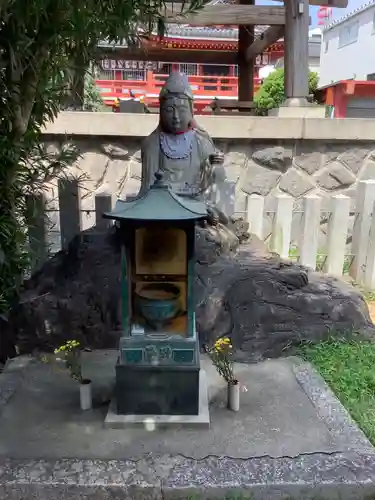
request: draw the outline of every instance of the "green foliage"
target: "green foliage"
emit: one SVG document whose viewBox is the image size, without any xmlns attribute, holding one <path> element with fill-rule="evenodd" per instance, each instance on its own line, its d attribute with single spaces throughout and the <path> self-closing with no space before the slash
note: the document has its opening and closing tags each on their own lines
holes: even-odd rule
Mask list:
<svg viewBox="0 0 375 500">
<path fill-rule="evenodd" d="M 374 369 L 375 359 L 375 343 L 360 341 L 331 340 L 317 345 L 304 347 L 301 352 L 304 358 L 311 362 L 317 369 L 364 432 L 373 444 L 375 444 L 375 373 Z"/>
<path fill-rule="evenodd" d="M 162 33 L 165 21 L 161 13 L 165 6 L 164 0 L 61 0 L 2 0 L 0 12 L 0 231 L 0 315 L 4 319 L 12 302 L 16 298 L 27 263 L 24 196 L 28 188 L 33 192 L 43 188 L 43 179 L 54 177 L 66 166 L 68 160 L 58 156 L 47 158 L 41 148 L 41 132 L 46 123 L 55 118 L 69 95 L 79 94 L 80 86 L 90 62 L 100 58 L 99 42 L 105 40 L 110 43 L 125 40 L 131 45 L 136 39 L 140 30 L 145 35 L 155 27 Z M 202 0 L 193 0 L 184 12 L 195 11 L 203 5 Z M 74 159 L 69 152 L 69 161 Z"/>
<path fill-rule="evenodd" d="M 254 101 L 258 110 L 262 113 L 269 109 L 279 107 L 285 99 L 284 88 L 284 68 L 279 68 L 272 72 L 269 76 L 265 78 L 260 88 L 256 93 L 254 97 Z M 309 93 L 314 94 L 317 89 L 318 83 L 318 75 L 314 72 L 309 72 Z"/>
<path fill-rule="evenodd" d="M 314 95 L 317 90 L 319 81 L 319 77 L 318 73 L 310 71 L 309 74 L 309 93 L 313 95 Z"/>
<path fill-rule="evenodd" d="M 283 102 L 284 98 L 284 69 L 275 69 L 268 77 L 264 79 L 263 83 L 259 89 L 255 94 L 254 99 L 257 108 L 264 109 L 271 109 L 277 106 Z"/>
<path fill-rule="evenodd" d="M 89 111 L 105 111 L 106 106 L 102 98 L 99 90 L 95 83 L 94 77 L 88 72 L 85 76 L 84 97 L 84 101 L 83 106 L 84 110 Z"/>
</svg>

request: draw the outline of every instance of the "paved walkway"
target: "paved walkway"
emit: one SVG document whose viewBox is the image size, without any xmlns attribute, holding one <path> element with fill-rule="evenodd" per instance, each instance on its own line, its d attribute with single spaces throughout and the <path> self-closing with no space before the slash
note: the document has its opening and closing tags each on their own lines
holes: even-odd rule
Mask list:
<svg viewBox="0 0 375 500">
<path fill-rule="evenodd" d="M 93 488 L 100 487 L 103 492 L 87 498 L 98 499 L 125 498 L 114 493 L 108 497 L 108 487 L 126 493 L 126 498 L 165 498 L 188 498 L 190 494 L 224 499 L 225 492 L 252 492 L 254 499 L 280 499 L 287 495 L 297 498 L 315 498 L 321 489 L 325 496 L 328 490 L 351 500 L 363 498 L 369 493 L 375 494 L 375 458 L 373 448 L 320 378 L 309 366 L 294 358 L 267 361 L 253 365 L 236 365 L 238 378 L 248 391 L 241 393 L 241 410 L 237 413 L 229 412 L 225 406 L 227 388 L 207 359 L 203 359 L 202 364 L 208 375 L 211 421 L 211 430 L 187 430 L 183 428 L 151 431 L 144 429 L 115 430 L 102 428 L 114 379 L 115 351 L 85 353 L 84 366 L 85 375 L 94 381 L 96 408 L 86 413 L 79 410 L 78 387 L 69 377 L 33 360 L 21 358 L 10 364 L 0 378 L 0 458 L 0 498 L 23 498 L 14 494 L 14 490 L 30 499 L 35 488 L 43 486 L 41 500 L 81 498 L 70 493 L 76 488 L 85 495 Z M 70 485 L 63 497 L 60 491 Z"/>
</svg>

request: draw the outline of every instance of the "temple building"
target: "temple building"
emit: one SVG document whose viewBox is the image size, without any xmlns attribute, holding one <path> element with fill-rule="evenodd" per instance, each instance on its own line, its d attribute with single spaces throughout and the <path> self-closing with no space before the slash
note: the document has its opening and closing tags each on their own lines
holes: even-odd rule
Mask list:
<svg viewBox="0 0 375 500">
<path fill-rule="evenodd" d="M 328 5 L 345 9 L 349 0 L 286 0 L 283 5 L 278 2 L 271 5 L 256 5 L 253 0 L 239 0 L 228 2 L 228 0 L 214 0 L 203 5 L 198 11 L 187 11 L 178 3 L 166 4 L 161 13 L 166 25 L 166 32 L 163 37 L 139 31 L 136 36 L 125 44 L 100 44 L 101 49 L 100 73 L 96 81 L 103 97 L 109 105 L 116 99 L 125 99 L 136 96 L 143 97 L 147 105 L 156 106 L 160 90 L 172 68 L 186 73 L 194 93 L 195 112 L 207 111 L 207 105 L 218 113 L 231 112 L 252 113 L 255 107 L 254 95 L 262 80 L 272 68 L 281 67 L 285 68 L 284 90 L 285 100 L 278 112 L 288 114 L 287 108 L 306 108 L 309 91 L 308 78 L 309 67 L 315 70 L 319 64 L 320 31 L 309 34 L 309 5 Z"/>
<path fill-rule="evenodd" d="M 236 100 L 238 96 L 238 64 L 230 64 L 230 58 L 238 53 L 238 27 L 202 27 L 183 25 L 170 25 L 164 39 L 160 41 L 155 34 L 149 39 L 141 41 L 143 48 L 148 51 L 158 45 L 176 53 L 176 61 L 186 50 L 197 54 L 198 62 L 204 53 L 211 53 L 215 56 L 220 50 L 221 56 L 216 64 L 204 62 L 189 63 L 135 60 L 108 58 L 100 61 L 97 74 L 97 85 L 106 104 L 112 105 L 115 99 L 130 99 L 130 91 L 138 97 L 142 96 L 149 105 L 156 105 L 161 86 L 172 70 L 178 70 L 188 75 L 190 83 L 193 89 L 197 113 L 201 111 L 208 106 L 213 99 L 227 99 Z M 254 92 L 258 89 L 262 81 L 273 69 L 283 66 L 284 50 L 284 37 L 279 39 L 254 58 Z M 308 62 L 310 71 L 319 71 L 321 36 L 320 29 L 309 31 Z M 268 26 L 255 26 L 255 37 L 260 38 Z M 120 51 L 127 46 L 119 45 L 112 48 L 113 52 Z M 227 64 L 219 62 L 225 58 L 229 59 Z"/>
</svg>

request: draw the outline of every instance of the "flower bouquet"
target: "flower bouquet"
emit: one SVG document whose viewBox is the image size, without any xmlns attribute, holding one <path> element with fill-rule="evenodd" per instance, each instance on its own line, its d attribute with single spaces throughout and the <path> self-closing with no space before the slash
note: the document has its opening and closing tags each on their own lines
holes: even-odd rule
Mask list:
<svg viewBox="0 0 375 500">
<path fill-rule="evenodd" d="M 239 411 L 239 393 L 240 385 L 234 374 L 233 363 L 231 359 L 232 353 L 232 345 L 230 339 L 227 337 L 218 339 L 211 347 L 206 348 L 206 351 L 217 371 L 224 379 L 227 383 L 228 389 L 228 408 L 234 411 Z"/>
<path fill-rule="evenodd" d="M 61 370 L 69 373 L 70 377 L 80 383 L 80 405 L 82 410 L 87 410 L 92 408 L 92 385 L 90 380 L 83 378 L 82 374 L 81 351 L 81 346 L 79 341 L 71 340 L 54 350 L 55 357 L 51 357 L 46 355 L 42 356 L 41 360 L 46 363 L 52 364 Z"/>
</svg>

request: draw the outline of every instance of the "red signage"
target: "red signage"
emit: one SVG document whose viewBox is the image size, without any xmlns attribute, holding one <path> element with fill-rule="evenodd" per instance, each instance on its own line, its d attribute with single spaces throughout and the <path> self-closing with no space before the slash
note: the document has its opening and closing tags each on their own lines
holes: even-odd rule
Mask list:
<svg viewBox="0 0 375 500">
<path fill-rule="evenodd" d="M 318 16 L 318 25 L 325 25 L 329 23 L 332 17 L 332 9 L 331 7 L 321 6 L 318 11 L 317 18 Z"/>
</svg>

